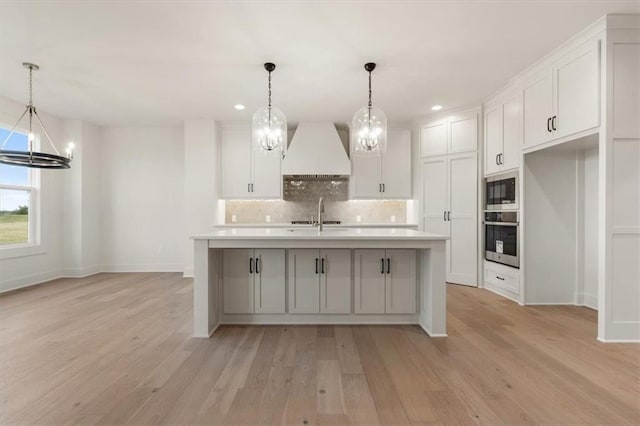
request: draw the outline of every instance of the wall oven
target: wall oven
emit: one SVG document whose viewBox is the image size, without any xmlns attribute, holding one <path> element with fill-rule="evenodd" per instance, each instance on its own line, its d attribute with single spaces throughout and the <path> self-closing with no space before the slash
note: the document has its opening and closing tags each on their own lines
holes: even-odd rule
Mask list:
<svg viewBox="0 0 640 426">
<path fill-rule="evenodd" d="M 485 238 L 485 259 L 491 261 L 519 268 L 519 254 L 518 233 L 519 219 L 517 211 L 485 211 L 484 216 Z"/>
<path fill-rule="evenodd" d="M 486 178 L 485 194 L 486 198 L 486 210 L 518 210 L 518 172 L 517 172 L 508 173 Z"/>
</svg>

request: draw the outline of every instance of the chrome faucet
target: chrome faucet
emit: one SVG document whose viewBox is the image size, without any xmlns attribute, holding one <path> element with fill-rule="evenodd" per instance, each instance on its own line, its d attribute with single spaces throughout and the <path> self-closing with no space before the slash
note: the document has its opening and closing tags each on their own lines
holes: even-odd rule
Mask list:
<svg viewBox="0 0 640 426">
<path fill-rule="evenodd" d="M 319 232 L 322 232 L 323 228 L 323 216 L 325 211 L 324 206 L 324 202 L 323 197 L 320 197 L 318 204 L 318 222 Z"/>
</svg>

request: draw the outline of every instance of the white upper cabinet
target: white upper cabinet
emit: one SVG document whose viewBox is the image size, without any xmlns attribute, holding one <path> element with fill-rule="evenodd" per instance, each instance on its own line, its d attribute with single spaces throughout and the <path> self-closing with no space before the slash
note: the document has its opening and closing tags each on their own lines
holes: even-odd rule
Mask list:
<svg viewBox="0 0 640 426">
<path fill-rule="evenodd" d="M 490 174 L 495 173 L 501 170 L 499 161 L 503 148 L 503 126 L 502 105 L 500 102 L 485 106 L 484 120 L 485 140 L 485 174 Z"/>
<path fill-rule="evenodd" d="M 382 197 L 388 199 L 408 199 L 412 198 L 411 183 L 412 183 L 411 164 L 411 135 L 409 130 L 401 129 L 388 129 L 388 146 L 387 151 L 382 157 L 382 180 L 383 188 Z"/>
<path fill-rule="evenodd" d="M 372 199 L 381 198 L 382 161 L 380 156 L 376 155 L 360 155 L 356 154 L 352 151 L 351 155 L 352 171 L 352 175 L 350 179 L 351 189 L 350 198 L 355 199 Z"/>
<path fill-rule="evenodd" d="M 385 153 L 378 155 L 364 155 L 351 151 L 352 175 L 350 179 L 351 185 L 350 199 L 410 199 L 412 195 L 411 184 L 412 180 L 411 169 L 411 138 L 410 131 L 406 129 L 393 129 L 388 129 L 387 138 L 387 149 Z"/>
<path fill-rule="evenodd" d="M 277 154 L 266 154 L 251 148 L 251 127 L 239 127 L 235 128 L 226 128 L 221 131 L 221 165 L 220 169 L 221 199 L 280 199 L 282 195 L 281 157 Z"/>
<path fill-rule="evenodd" d="M 221 192 L 221 198 L 225 199 L 230 198 L 251 198 L 250 186 L 251 180 L 251 155 L 250 134 L 250 129 L 240 128 L 230 128 L 222 130 L 221 135 L 221 165 L 220 170 Z"/>
<path fill-rule="evenodd" d="M 440 120 L 435 122 L 427 124 L 421 128 L 421 153 L 423 158 L 424 157 L 445 154 L 448 152 L 448 143 L 447 120 Z"/>
<path fill-rule="evenodd" d="M 446 118 L 432 122 L 422 126 L 420 134 L 421 139 L 420 144 L 422 157 L 430 157 L 439 155 L 473 151 L 477 150 L 477 112 L 473 111 L 452 115 Z"/>
<path fill-rule="evenodd" d="M 553 140 L 581 132 L 599 126 L 600 120 L 600 40 L 591 40 L 560 57 L 550 66 L 526 81 L 523 86 L 524 140 L 525 149 Z"/>
<path fill-rule="evenodd" d="M 518 168 L 520 163 L 520 152 L 522 144 L 522 100 L 519 92 L 509 97 L 505 97 L 495 101 L 485 107 L 484 119 L 485 143 L 485 166 L 484 171 L 486 175 Z"/>
<path fill-rule="evenodd" d="M 553 80 L 551 70 L 546 70 L 541 74 L 524 84 L 523 93 L 524 139 L 524 146 L 532 146 L 546 142 L 552 139 L 552 120 L 554 108 L 553 107 Z"/>
<path fill-rule="evenodd" d="M 556 122 L 553 127 L 557 134 L 554 138 L 562 137 L 595 127 L 599 126 L 600 106 L 600 43 L 598 39 L 584 44 L 560 59 L 554 68 L 554 78 L 556 86 Z"/>
</svg>

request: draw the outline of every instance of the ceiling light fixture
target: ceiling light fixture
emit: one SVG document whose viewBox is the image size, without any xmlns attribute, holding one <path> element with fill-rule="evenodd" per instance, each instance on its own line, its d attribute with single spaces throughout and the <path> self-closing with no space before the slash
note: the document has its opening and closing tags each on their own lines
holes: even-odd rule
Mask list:
<svg viewBox="0 0 640 426">
<path fill-rule="evenodd" d="M 235 109 L 240 111 L 245 110 L 245 106 L 241 104 L 238 104 L 234 105 L 234 107 Z"/>
<path fill-rule="evenodd" d="M 385 113 L 380 109 L 372 105 L 371 73 L 376 67 L 375 63 L 370 62 L 364 65 L 365 70 L 369 73 L 368 84 L 368 105 L 357 111 L 353 118 L 351 131 L 355 138 L 356 143 L 354 148 L 356 153 L 378 153 L 386 151 L 387 127 L 387 119 Z"/>
<path fill-rule="evenodd" d="M 435 105 L 430 108 L 434 111 L 438 111 L 442 109 L 443 108 L 442 105 Z"/>
<path fill-rule="evenodd" d="M 287 122 L 284 113 L 279 109 L 272 106 L 271 97 L 271 74 L 277 66 L 273 63 L 267 62 L 263 65 L 268 74 L 268 105 L 260 108 L 254 113 L 252 123 L 252 137 L 254 145 L 257 149 L 266 153 L 275 153 L 284 151 L 287 139 Z"/>
<path fill-rule="evenodd" d="M 66 156 L 61 155 L 52 141 L 44 125 L 37 112 L 32 100 L 33 72 L 39 70 L 39 66 L 25 61 L 22 65 L 29 70 L 29 102 L 24 111 L 0 146 L 0 163 L 4 164 L 34 168 L 53 169 L 63 169 L 70 168 L 70 163 L 73 157 L 73 147 L 71 143 L 65 151 Z M 28 114 L 29 120 L 28 151 L 4 150 L 4 147 L 11 137 L 22 120 Z M 46 138 L 54 150 L 55 154 L 34 151 L 34 144 L 35 138 L 33 133 L 32 124 L 34 116 L 39 123 Z"/>
</svg>

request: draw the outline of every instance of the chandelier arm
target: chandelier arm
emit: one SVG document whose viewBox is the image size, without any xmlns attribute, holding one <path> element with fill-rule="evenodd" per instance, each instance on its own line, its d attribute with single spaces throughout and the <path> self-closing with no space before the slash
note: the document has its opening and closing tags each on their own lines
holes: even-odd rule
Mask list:
<svg viewBox="0 0 640 426">
<path fill-rule="evenodd" d="M 16 122 L 8 135 L 3 141 L 1 147 L 0 145 L 0 149 L 4 148 L 4 147 L 12 135 L 14 134 L 17 127 L 20 122 L 24 117 L 29 110 L 29 107 L 26 107 L 25 110 L 20 117 Z"/>
<path fill-rule="evenodd" d="M 40 124 L 41 127 L 46 137 L 56 154 L 59 156 L 60 154 L 59 152 L 52 141 L 44 125 L 37 112 L 34 107 L 34 114 Z"/>
</svg>

